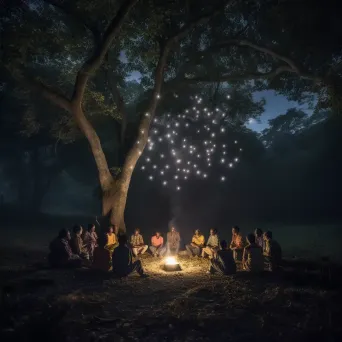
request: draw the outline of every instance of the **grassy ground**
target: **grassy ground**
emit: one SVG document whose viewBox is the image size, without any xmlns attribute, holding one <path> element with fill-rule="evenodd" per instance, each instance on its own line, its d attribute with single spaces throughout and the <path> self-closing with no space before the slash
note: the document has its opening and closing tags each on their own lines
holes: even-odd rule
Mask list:
<svg viewBox="0 0 342 342">
<path fill-rule="evenodd" d="M 341 297 L 340 286 L 341 272 L 332 273 L 332 281 L 321 276 L 317 271 L 308 271 L 309 266 L 289 265 L 281 275 L 266 274 L 262 276 L 255 276 L 241 272 L 233 276 L 223 277 L 204 274 L 208 266 L 208 260 L 180 258 L 182 272 L 166 273 L 161 268 L 162 260 L 146 256 L 141 259 L 150 277 L 142 280 L 136 274 L 124 279 L 115 279 L 111 274 L 95 273 L 87 269 L 73 270 L 51 270 L 44 268 L 44 253 L 39 251 L 9 250 L 3 249 L 0 256 L 0 282 L 2 290 L 1 323 L 1 341 L 192 341 L 254 341 L 264 339 L 268 341 L 304 341 L 309 340 L 334 341 L 341 340 L 340 309 Z"/>
</svg>

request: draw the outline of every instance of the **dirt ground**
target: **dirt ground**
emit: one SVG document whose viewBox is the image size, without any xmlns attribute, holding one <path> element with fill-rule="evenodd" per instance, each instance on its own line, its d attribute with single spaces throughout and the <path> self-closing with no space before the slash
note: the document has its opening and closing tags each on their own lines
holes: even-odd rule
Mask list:
<svg viewBox="0 0 342 342">
<path fill-rule="evenodd" d="M 73 270 L 51 270 L 46 267 L 45 253 L 40 251 L 28 251 L 17 249 L 2 249 L 0 256 L 1 310 L 1 341 L 164 341 L 272 341 L 341 341 L 341 270 L 335 267 L 322 272 L 304 264 L 289 264 L 280 275 L 266 273 L 258 276 L 239 272 L 235 276 L 224 277 L 204 274 L 208 267 L 208 260 L 179 257 L 182 271 L 168 274 L 161 269 L 162 260 L 147 255 L 142 258 L 143 265 L 150 276 L 146 280 L 134 275 L 119 280 L 108 273 L 98 273 L 87 269 Z"/>
</svg>

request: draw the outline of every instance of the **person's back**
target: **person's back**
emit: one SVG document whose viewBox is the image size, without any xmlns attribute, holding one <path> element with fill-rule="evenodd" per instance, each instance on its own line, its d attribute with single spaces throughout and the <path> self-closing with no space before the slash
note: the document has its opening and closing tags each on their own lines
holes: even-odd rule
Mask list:
<svg viewBox="0 0 342 342">
<path fill-rule="evenodd" d="M 273 269 L 278 267 L 281 263 L 282 257 L 282 252 L 280 244 L 275 240 L 273 240 L 273 239 L 269 241 L 269 253 L 270 259 L 272 266 Z"/>
<path fill-rule="evenodd" d="M 83 245 L 83 241 L 81 237 L 76 235 L 72 237 L 70 241 L 70 246 L 74 254 L 81 255 Z"/>
<path fill-rule="evenodd" d="M 70 232 L 64 229 L 60 231 L 59 236 L 50 243 L 50 248 L 49 261 L 52 267 L 62 267 L 70 265 L 71 266 L 78 266 L 78 263 L 73 262 L 76 260 L 79 261 L 79 257 L 77 255 L 73 254 L 71 248 L 69 244 L 70 236 Z"/>
<path fill-rule="evenodd" d="M 225 275 L 234 274 L 236 273 L 236 264 L 234 260 L 232 251 L 230 250 L 219 250 L 217 253 L 217 258 L 223 266 Z"/>
<path fill-rule="evenodd" d="M 113 273 L 121 277 L 123 276 L 127 276 L 131 273 L 135 271 L 142 277 L 148 277 L 145 273 L 140 260 L 136 260 L 135 262 L 132 262 L 132 253 L 131 249 L 127 247 L 127 236 L 122 234 L 119 238 L 119 245 L 114 251 L 112 257 L 112 261 Z"/>
<path fill-rule="evenodd" d="M 98 247 L 94 249 L 93 260 L 92 268 L 95 269 L 99 270 L 108 271 L 110 270 L 110 258 L 111 260 L 110 252 L 106 249 L 103 247 Z"/>
<path fill-rule="evenodd" d="M 118 247 L 114 249 L 112 257 L 112 263 L 113 271 L 118 274 L 122 275 L 126 274 L 129 267 L 132 263 L 132 253 L 130 249 L 125 245 L 124 246 L 123 244 L 118 246 Z"/>
<path fill-rule="evenodd" d="M 244 252 L 246 256 L 245 268 L 247 271 L 254 272 L 262 272 L 264 269 L 264 259 L 262 251 L 262 248 L 255 243 L 253 243 L 245 247 L 245 251 Z"/>
</svg>

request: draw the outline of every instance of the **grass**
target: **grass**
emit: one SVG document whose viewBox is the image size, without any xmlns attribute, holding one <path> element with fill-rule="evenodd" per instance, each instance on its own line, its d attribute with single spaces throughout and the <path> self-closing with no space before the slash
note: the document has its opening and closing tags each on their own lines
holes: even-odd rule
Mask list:
<svg viewBox="0 0 342 342">
<path fill-rule="evenodd" d="M 254 341 L 263 339 L 269 341 L 304 341 L 308 340 L 341 341 L 340 312 L 341 295 L 339 277 L 331 282 L 321 278 L 319 273 L 290 266 L 280 275 L 265 274 L 260 276 L 239 272 L 233 276 L 226 277 L 207 275 L 208 260 L 179 257 L 182 272 L 166 272 L 161 269 L 162 260 L 148 256 L 142 258 L 143 265 L 150 275 L 146 280 L 134 275 L 121 279 L 114 278 L 111 274 L 95 272 L 87 269 L 73 270 L 54 270 L 44 269 L 43 254 L 34 251 L 4 250 L 0 256 L 0 282 L 2 287 L 1 328 L 1 341 L 90 341 Z"/>
</svg>

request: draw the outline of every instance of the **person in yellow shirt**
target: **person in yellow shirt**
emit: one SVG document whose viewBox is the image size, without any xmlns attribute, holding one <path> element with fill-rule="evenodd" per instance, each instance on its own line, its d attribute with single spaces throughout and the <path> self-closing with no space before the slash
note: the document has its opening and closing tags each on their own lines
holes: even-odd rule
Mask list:
<svg viewBox="0 0 342 342">
<path fill-rule="evenodd" d="M 117 238 L 114 232 L 114 227 L 112 226 L 110 226 L 107 233 L 106 234 L 106 243 L 104 247 L 106 249 L 111 253 L 113 253 L 114 249 L 118 246 L 118 243 Z"/>
<path fill-rule="evenodd" d="M 196 230 L 192 238 L 191 244 L 189 244 L 185 246 L 187 251 L 188 251 L 190 257 L 196 256 L 200 256 L 201 252 L 201 250 L 204 246 L 205 243 L 205 239 L 204 235 L 199 231 L 201 230 Z"/>
</svg>

